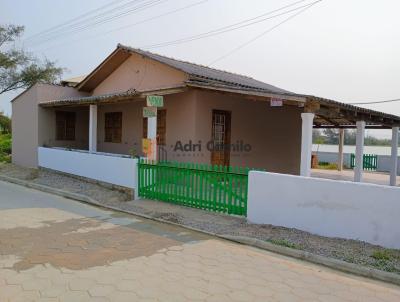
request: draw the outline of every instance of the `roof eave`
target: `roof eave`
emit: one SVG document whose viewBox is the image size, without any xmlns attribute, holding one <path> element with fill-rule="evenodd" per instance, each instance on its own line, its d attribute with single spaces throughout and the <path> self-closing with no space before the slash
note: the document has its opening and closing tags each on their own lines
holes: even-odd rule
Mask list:
<svg viewBox="0 0 400 302">
<path fill-rule="evenodd" d="M 280 93 L 275 93 L 264 91 L 260 89 L 255 89 L 240 87 L 225 87 L 217 85 L 209 84 L 203 84 L 191 82 L 186 82 L 187 86 L 190 87 L 217 91 L 228 92 L 238 94 L 271 98 L 276 98 L 283 99 L 300 103 L 306 103 L 306 98 L 300 95 Z"/>
<path fill-rule="evenodd" d="M 54 100 L 42 102 L 39 102 L 39 106 L 44 107 L 76 106 L 83 105 L 100 104 L 109 103 L 113 103 L 130 100 L 131 99 L 144 99 L 146 96 L 155 94 L 156 95 L 165 95 L 179 93 L 186 91 L 186 85 L 175 85 L 177 86 L 164 87 L 156 89 L 142 91 L 130 90 L 125 92 L 110 94 L 94 96 L 75 98 Z"/>
</svg>

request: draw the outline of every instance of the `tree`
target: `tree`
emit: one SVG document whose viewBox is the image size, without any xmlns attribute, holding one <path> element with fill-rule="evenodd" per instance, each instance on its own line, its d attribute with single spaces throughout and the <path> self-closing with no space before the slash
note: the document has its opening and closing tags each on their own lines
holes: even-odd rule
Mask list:
<svg viewBox="0 0 400 302">
<path fill-rule="evenodd" d="M 339 140 L 339 132 L 337 129 L 325 128 L 327 129 L 323 129 L 323 134 L 325 137 L 326 138 L 325 141 L 326 144 L 338 144 Z"/>
<path fill-rule="evenodd" d="M 11 131 L 11 120 L 8 116 L 4 115 L 4 113 L 0 111 L 0 134 L 4 134 L 12 132 Z"/>
<path fill-rule="evenodd" d="M 23 88 L 27 88 L 37 83 L 53 83 L 60 79 L 63 69 L 55 66 L 55 63 L 46 59 L 42 61 L 38 59 L 31 54 L 21 49 L 18 49 L 14 46 L 10 46 L 15 40 L 21 36 L 24 30 L 23 26 L 10 25 L 0 26 L 0 94 L 10 91 Z"/>
<path fill-rule="evenodd" d="M 345 132 L 344 144 L 347 145 L 355 145 L 356 143 L 356 130 L 352 129 L 346 129 Z"/>
</svg>

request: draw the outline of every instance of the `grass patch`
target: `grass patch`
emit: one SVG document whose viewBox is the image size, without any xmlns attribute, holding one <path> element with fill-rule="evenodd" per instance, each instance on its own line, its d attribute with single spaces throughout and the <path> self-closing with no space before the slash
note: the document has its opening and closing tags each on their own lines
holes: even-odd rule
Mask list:
<svg viewBox="0 0 400 302">
<path fill-rule="evenodd" d="M 336 163 L 320 162 L 319 161 L 317 168 L 320 169 L 333 170 L 337 170 L 338 168 L 338 167 Z"/>
<path fill-rule="evenodd" d="M 370 256 L 376 260 L 383 261 L 388 261 L 392 259 L 392 255 L 390 251 L 388 250 L 375 250 L 372 255 Z"/>
<path fill-rule="evenodd" d="M 0 134 L 0 162 L 11 162 L 11 134 Z"/>
<path fill-rule="evenodd" d="M 384 249 L 382 250 L 377 250 L 373 252 L 371 256 L 375 261 L 372 265 L 377 268 L 384 271 L 390 272 L 394 272 L 399 273 L 399 269 L 395 265 L 394 261 L 397 257 L 397 256 L 393 254 L 391 250 Z"/>
<path fill-rule="evenodd" d="M 285 239 L 271 239 L 267 241 L 273 244 L 282 246 L 294 249 L 300 249 L 300 246 Z"/>
</svg>

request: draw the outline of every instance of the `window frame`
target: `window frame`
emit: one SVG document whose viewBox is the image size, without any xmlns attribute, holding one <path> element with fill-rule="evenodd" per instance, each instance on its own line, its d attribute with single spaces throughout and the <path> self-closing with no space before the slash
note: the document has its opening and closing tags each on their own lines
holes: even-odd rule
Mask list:
<svg viewBox="0 0 400 302">
<path fill-rule="evenodd" d="M 56 112 L 55 110 L 55 120 L 56 125 L 55 134 L 55 139 L 58 141 L 75 141 L 76 139 L 76 112 L 72 111 L 61 111 L 57 110 Z"/>
<path fill-rule="evenodd" d="M 105 112 L 104 119 L 104 142 L 109 143 L 122 143 L 122 112 Z"/>
</svg>

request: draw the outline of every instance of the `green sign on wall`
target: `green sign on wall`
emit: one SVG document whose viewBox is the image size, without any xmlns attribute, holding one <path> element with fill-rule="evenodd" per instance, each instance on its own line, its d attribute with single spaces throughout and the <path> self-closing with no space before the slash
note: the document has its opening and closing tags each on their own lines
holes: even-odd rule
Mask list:
<svg viewBox="0 0 400 302">
<path fill-rule="evenodd" d="M 148 118 L 152 117 L 156 117 L 157 115 L 157 107 L 143 107 L 143 117 Z"/>
<path fill-rule="evenodd" d="M 152 96 L 147 96 L 146 99 L 147 106 L 158 107 L 162 107 L 163 105 L 163 96 L 150 95 Z"/>
</svg>

